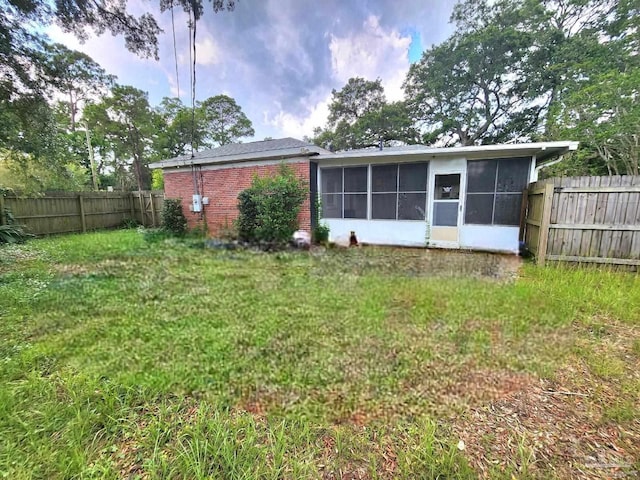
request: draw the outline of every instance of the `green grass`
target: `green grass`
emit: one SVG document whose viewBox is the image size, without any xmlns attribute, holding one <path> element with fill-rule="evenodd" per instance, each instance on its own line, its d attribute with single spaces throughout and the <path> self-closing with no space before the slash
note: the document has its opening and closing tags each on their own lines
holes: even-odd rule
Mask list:
<svg viewBox="0 0 640 480">
<path fill-rule="evenodd" d="M 215 252 L 176 241 L 145 242 L 143 235 L 133 230 L 52 237 L 0 249 L 0 475 L 9 478 L 412 478 L 473 478 L 477 475 L 464 451 L 459 451 L 455 425 L 463 415 L 494 400 L 486 380 L 495 372 L 553 379 L 567 366 L 584 365 L 590 375 L 572 378 L 576 386 L 605 387 L 616 399 L 588 397 L 601 422 L 635 430 L 640 417 L 637 369 L 640 359 L 640 281 L 637 275 L 608 271 L 525 265 L 515 281 L 422 274 L 412 263 L 416 251 L 376 249 L 299 253 Z M 530 472 L 530 447 L 516 438 L 520 454 L 504 460 L 512 470 L 494 471 L 493 476 Z M 537 466 L 540 475 L 554 476 L 551 467 Z"/>
</svg>

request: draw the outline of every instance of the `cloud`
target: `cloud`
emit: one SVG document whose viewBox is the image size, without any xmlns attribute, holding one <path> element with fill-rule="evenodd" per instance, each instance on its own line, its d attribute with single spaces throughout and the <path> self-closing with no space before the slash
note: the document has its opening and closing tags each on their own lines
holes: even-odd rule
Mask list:
<svg viewBox="0 0 640 480">
<path fill-rule="evenodd" d="M 312 135 L 314 128 L 324 126 L 329 113 L 330 94 L 323 99 L 318 101 L 305 100 L 305 103 L 311 105 L 310 110 L 306 115 L 297 115 L 284 109 L 282 105 L 278 103 L 275 104 L 277 113 L 271 115 L 265 110 L 263 117 L 266 124 L 276 128 L 284 136 L 290 136 L 299 138 Z"/>
<path fill-rule="evenodd" d="M 212 13 L 208 1 L 197 31 L 197 100 L 226 92 L 234 98 L 253 122 L 257 138 L 310 135 L 314 127 L 325 126 L 332 89 L 341 89 L 350 77 L 381 78 L 389 101 L 402 98 L 401 86 L 409 66 L 408 52 L 412 34 L 419 35 L 424 48 L 444 40 L 452 30 L 447 21 L 455 0 L 369 0 L 365 1 L 325 0 L 318 2 L 295 0 L 265 0 L 258 2 L 240 1 L 233 12 Z M 128 4 L 134 14 L 147 11 L 153 14 L 164 33 L 159 36 L 159 61 L 140 59 L 125 49 L 123 39 L 108 34 L 81 44 L 71 35 L 51 26 L 48 30 L 54 40 L 89 54 L 109 72 L 118 75 L 118 81 L 148 91 L 151 104 L 156 104 L 165 96 L 178 95 L 178 82 L 183 103 L 190 105 L 189 32 L 186 13 L 177 8 L 174 13 L 177 59 L 175 58 L 171 16 L 170 12 L 160 13 L 157 5 L 143 0 L 129 0 Z"/>
<path fill-rule="evenodd" d="M 221 57 L 220 51 L 219 49 L 211 37 L 207 37 L 201 41 L 196 41 L 196 60 L 197 64 L 202 65 L 215 65 L 220 63 Z"/>
<path fill-rule="evenodd" d="M 344 85 L 352 77 L 359 76 L 371 81 L 380 77 L 385 88 L 386 97 L 390 100 L 399 100 L 403 98 L 402 84 L 409 67 L 408 51 L 411 43 L 411 36 L 403 36 L 396 30 L 386 30 L 382 28 L 378 17 L 371 15 L 365 21 L 361 30 L 345 37 L 330 36 L 329 48 L 332 55 L 332 67 L 334 78 Z"/>
</svg>

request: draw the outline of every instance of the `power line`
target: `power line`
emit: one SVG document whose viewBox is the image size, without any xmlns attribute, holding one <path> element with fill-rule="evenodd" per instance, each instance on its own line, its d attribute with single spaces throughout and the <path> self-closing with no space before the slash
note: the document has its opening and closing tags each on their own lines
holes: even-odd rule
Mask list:
<svg viewBox="0 0 640 480">
<path fill-rule="evenodd" d="M 193 17 L 193 54 L 192 75 L 193 79 L 192 86 L 192 158 L 193 156 L 193 146 L 195 135 L 195 109 L 196 87 L 196 40 L 197 18 L 197 14 L 194 8 Z"/>
<path fill-rule="evenodd" d="M 179 78 L 178 59 L 176 43 L 176 38 L 174 18 L 173 1 L 172 1 L 170 6 L 171 14 L 172 31 L 173 35 L 173 41 L 174 55 L 176 75 L 177 89 L 177 97 L 180 98 L 180 87 Z"/>
</svg>

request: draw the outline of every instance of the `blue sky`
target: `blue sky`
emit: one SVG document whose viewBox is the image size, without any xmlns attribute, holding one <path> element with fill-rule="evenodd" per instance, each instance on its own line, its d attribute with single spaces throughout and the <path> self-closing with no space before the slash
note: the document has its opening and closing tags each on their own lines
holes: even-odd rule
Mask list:
<svg viewBox="0 0 640 480">
<path fill-rule="evenodd" d="M 274 137 L 310 135 L 314 127 L 325 126 L 332 89 L 340 89 L 350 77 L 359 76 L 369 79 L 382 78 L 388 100 L 402 100 L 402 83 L 411 62 L 417 61 L 424 49 L 447 38 L 454 28 L 448 22 L 454 0 L 240 0 L 233 12 L 213 13 L 205 0 L 205 14 L 197 26 L 197 98 L 201 100 L 222 93 L 234 97 L 254 124 L 256 141 L 268 136 Z M 53 27 L 47 31 L 51 39 L 89 54 L 109 72 L 118 76 L 118 81 L 147 91 L 153 106 L 166 96 L 177 96 L 179 81 L 181 101 L 189 105 L 189 62 L 187 16 L 183 11 L 175 11 L 179 80 L 176 79 L 174 50 L 170 13 L 160 14 L 155 2 L 144 0 L 129 0 L 130 10 L 136 13 L 151 11 L 164 31 L 160 38 L 160 61 L 139 58 L 125 50 L 123 39 L 109 34 L 91 38 L 82 45 L 76 38 Z"/>
</svg>

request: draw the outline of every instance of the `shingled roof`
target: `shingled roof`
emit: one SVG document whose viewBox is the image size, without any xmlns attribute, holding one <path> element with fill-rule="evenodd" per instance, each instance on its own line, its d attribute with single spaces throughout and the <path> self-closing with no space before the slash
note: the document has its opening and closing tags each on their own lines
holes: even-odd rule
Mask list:
<svg viewBox="0 0 640 480">
<path fill-rule="evenodd" d="M 193 157 L 187 155 L 173 158 L 150 164 L 150 168 L 167 168 L 190 165 L 218 164 L 280 158 L 288 158 L 298 156 L 308 156 L 331 153 L 326 150 L 307 142 L 302 141 L 289 137 L 285 138 L 244 143 L 234 143 L 195 153 Z"/>
</svg>

